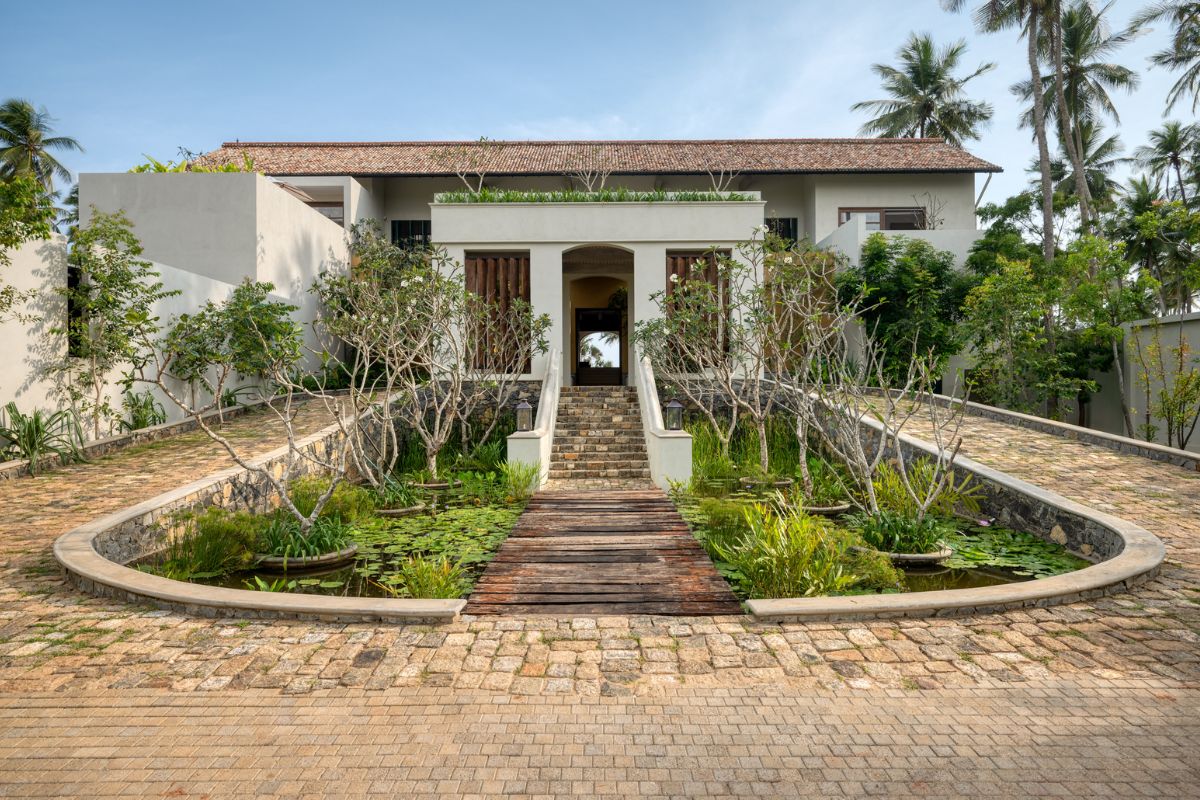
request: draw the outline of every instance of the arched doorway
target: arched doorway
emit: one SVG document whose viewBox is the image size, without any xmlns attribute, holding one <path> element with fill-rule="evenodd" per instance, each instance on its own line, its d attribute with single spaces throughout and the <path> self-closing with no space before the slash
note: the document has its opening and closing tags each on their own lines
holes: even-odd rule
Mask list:
<svg viewBox="0 0 1200 800">
<path fill-rule="evenodd" d="M 628 300 L 633 284 L 633 255 L 628 251 L 614 246 L 584 246 L 563 253 L 564 309 L 564 352 L 570 354 L 567 360 L 573 385 L 624 385 L 628 380 L 630 357 Z"/>
</svg>

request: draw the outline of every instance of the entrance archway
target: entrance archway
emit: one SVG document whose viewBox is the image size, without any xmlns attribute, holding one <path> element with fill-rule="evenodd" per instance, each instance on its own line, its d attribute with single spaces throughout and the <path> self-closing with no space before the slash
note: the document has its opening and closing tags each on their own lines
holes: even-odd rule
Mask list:
<svg viewBox="0 0 1200 800">
<path fill-rule="evenodd" d="M 630 358 L 628 301 L 633 287 L 633 254 L 618 247 L 602 245 L 577 248 L 563 253 L 564 309 L 564 351 L 572 382 L 576 385 L 624 385 L 628 380 Z"/>
</svg>

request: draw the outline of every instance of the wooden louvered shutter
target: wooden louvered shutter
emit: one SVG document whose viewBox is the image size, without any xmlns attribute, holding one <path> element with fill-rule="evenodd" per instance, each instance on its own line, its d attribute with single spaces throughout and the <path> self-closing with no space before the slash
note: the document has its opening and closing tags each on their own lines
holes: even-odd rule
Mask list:
<svg viewBox="0 0 1200 800">
<path fill-rule="evenodd" d="M 530 297 L 530 259 L 528 253 L 504 253 L 500 254 L 468 254 L 464 261 L 466 288 L 482 300 L 494 313 L 497 320 L 509 321 L 514 299 L 528 304 Z M 476 368 L 485 369 L 492 366 L 492 362 L 501 363 L 492 357 L 493 347 L 491 341 L 483 341 L 476 351 Z M 476 336 L 487 338 L 493 333 L 495 325 L 491 325 L 475 332 Z M 521 368 L 521 372 L 529 372 L 531 365 L 528 358 Z"/>
</svg>

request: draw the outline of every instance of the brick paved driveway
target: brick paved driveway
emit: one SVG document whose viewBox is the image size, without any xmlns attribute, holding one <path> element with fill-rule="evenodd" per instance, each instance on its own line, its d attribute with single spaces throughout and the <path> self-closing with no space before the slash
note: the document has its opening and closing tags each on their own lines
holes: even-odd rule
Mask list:
<svg viewBox="0 0 1200 800">
<path fill-rule="evenodd" d="M 1177 797 L 1200 793 L 1194 772 L 1200 675 L 1200 474 L 981 419 L 969 419 L 964 452 L 977 460 L 1143 525 L 1166 541 L 1169 555 L 1161 576 L 1128 594 L 1067 606 L 956 619 L 834 624 L 760 624 L 744 616 L 684 619 L 645 617 L 470 619 L 439 627 L 207 620 L 85 597 L 62 585 L 48 550 L 55 537 L 76 524 L 229 465 L 200 434 L 148 445 L 38 478 L 0 485 L 0 796 L 102 796 L 70 788 L 73 769 L 93 780 L 132 771 L 102 786 L 161 796 L 303 795 L 314 787 L 286 782 L 296 773 L 267 774 L 271 764 L 310 767 L 307 778 L 353 797 L 364 786 L 417 792 L 559 794 L 563 790 L 628 796 L 635 789 L 651 794 L 787 795 L 799 786 L 820 792 L 986 794 L 1011 779 L 1009 794 L 1153 795 Z M 273 433 L 252 416 L 231 422 L 234 433 L 269 450 Z"/>
</svg>

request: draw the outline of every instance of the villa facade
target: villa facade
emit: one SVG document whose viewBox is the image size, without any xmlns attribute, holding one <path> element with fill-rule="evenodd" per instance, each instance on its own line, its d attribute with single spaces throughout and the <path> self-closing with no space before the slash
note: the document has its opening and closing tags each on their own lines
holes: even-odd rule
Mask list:
<svg viewBox="0 0 1200 800">
<path fill-rule="evenodd" d="M 204 157 L 206 165 L 250 162 L 325 219 L 347 229 L 359 221 L 376 220 L 396 243 L 435 243 L 464 265 L 469 284 L 496 281 L 495 292 L 517 292 L 553 321 L 550 342 L 564 353 L 563 383 L 629 383 L 633 374 L 628 335 L 637 322 L 657 314 L 652 298 L 682 261 L 714 247 L 733 249 L 764 222 L 785 237 L 840 249 L 855 262 L 865 237 L 875 231 L 921 237 L 963 258 L 976 237 L 977 178 L 1000 168 L 938 139 L 791 139 L 787 140 L 296 143 L 229 142 Z M 464 202 L 464 181 L 502 194 L 506 190 L 549 193 L 598 187 L 642 193 L 614 202 Z M 544 374 L 544 358 L 531 366 L 534 376 Z M 153 181 L 155 176 L 136 175 L 124 181 Z M 727 192 L 721 199 L 711 199 L 714 187 Z"/>
</svg>

